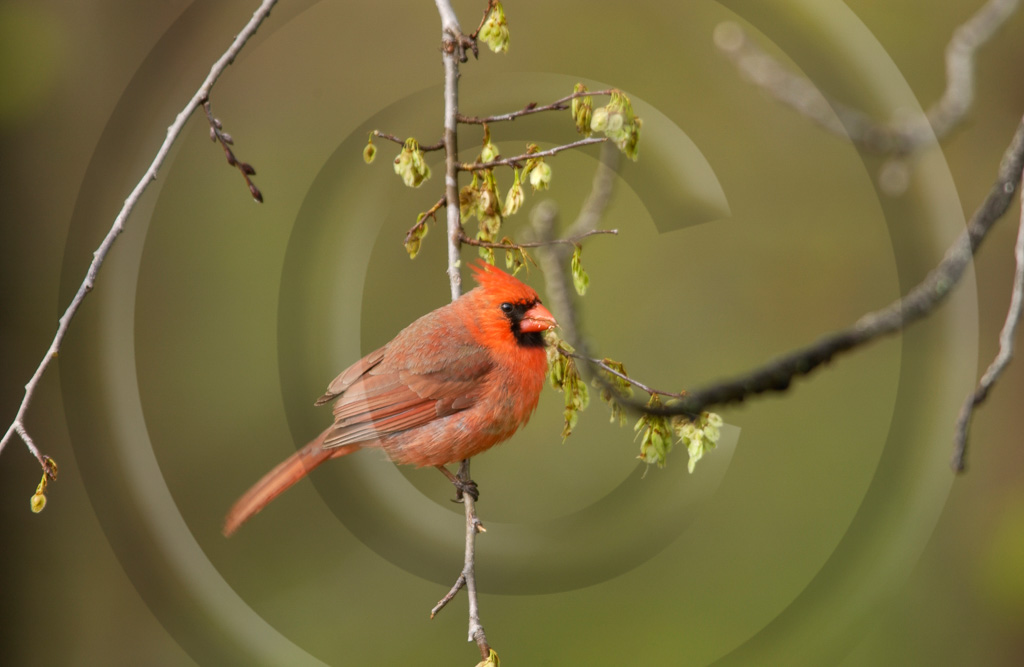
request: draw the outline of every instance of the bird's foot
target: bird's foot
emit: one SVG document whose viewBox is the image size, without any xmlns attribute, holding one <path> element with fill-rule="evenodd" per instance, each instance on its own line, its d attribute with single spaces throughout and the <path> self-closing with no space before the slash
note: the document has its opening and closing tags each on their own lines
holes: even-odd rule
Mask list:
<svg viewBox="0 0 1024 667">
<path fill-rule="evenodd" d="M 453 473 L 443 465 L 436 465 L 437 469 L 441 471 L 445 476 L 456 488 L 456 498 L 452 501 L 460 503 L 464 502 L 464 496 L 468 495 L 476 502 L 479 498 L 479 491 L 476 483 L 472 480 L 464 480 Z"/>
<path fill-rule="evenodd" d="M 479 500 L 479 490 L 477 484 L 472 480 L 465 481 L 455 478 L 452 482 L 456 489 L 456 497 L 453 502 L 464 503 L 464 495 L 469 495 L 475 502 Z"/>
</svg>

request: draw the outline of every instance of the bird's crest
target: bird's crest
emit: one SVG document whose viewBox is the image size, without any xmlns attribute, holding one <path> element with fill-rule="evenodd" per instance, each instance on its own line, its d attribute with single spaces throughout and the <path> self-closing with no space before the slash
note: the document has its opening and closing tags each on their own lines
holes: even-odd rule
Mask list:
<svg viewBox="0 0 1024 667">
<path fill-rule="evenodd" d="M 539 300 L 536 292 L 530 287 L 511 275 L 485 262 L 481 259 L 471 265 L 475 281 L 487 292 L 506 300 L 516 302 L 532 303 Z"/>
</svg>

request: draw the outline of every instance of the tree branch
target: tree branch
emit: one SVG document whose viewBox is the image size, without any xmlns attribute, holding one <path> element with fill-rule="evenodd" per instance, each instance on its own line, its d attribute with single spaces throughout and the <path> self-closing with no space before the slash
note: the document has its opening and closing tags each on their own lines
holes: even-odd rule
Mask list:
<svg viewBox="0 0 1024 667">
<path fill-rule="evenodd" d="M 574 142 L 538 152 L 524 154 L 509 158 L 505 158 L 483 163 L 459 163 L 458 168 L 463 171 L 477 171 L 489 169 L 500 166 L 510 166 L 519 167 L 529 159 L 549 157 L 563 151 L 588 145 L 608 142 L 608 137 L 589 137 Z"/>
<path fill-rule="evenodd" d="M 960 123 L 974 101 L 974 59 L 977 49 L 989 41 L 994 34 L 1017 9 L 1019 4 L 1018 0 L 990 0 L 970 18 L 956 29 L 945 51 L 946 77 L 947 86 L 940 98 L 925 114 L 935 134 L 940 137 L 945 136 Z"/>
<path fill-rule="evenodd" d="M 461 294 L 460 255 L 460 237 L 462 232 L 459 203 L 457 157 L 458 153 L 457 130 L 459 59 L 457 55 L 459 42 L 463 36 L 449 0 L 435 0 L 442 19 L 443 59 L 445 76 L 444 93 L 444 122 L 445 172 L 445 191 L 448 237 L 448 273 L 450 282 L 452 301 L 456 300 Z"/>
<path fill-rule="evenodd" d="M 947 86 L 940 98 L 920 117 L 904 121 L 877 122 L 865 113 L 824 96 L 812 82 L 790 71 L 756 45 L 736 23 L 724 22 L 715 28 L 714 43 L 734 64 L 746 78 L 775 98 L 830 132 L 877 152 L 905 156 L 931 142 L 933 136 L 943 138 L 962 121 L 974 98 L 974 59 L 977 49 L 987 42 L 1018 6 L 1018 0 L 990 0 L 967 21 L 956 29 L 945 51 Z"/>
<path fill-rule="evenodd" d="M 373 136 L 388 140 L 398 144 L 403 147 L 406 141 L 392 134 L 386 133 L 379 130 L 373 130 L 372 132 Z M 431 152 L 445 148 L 445 143 L 443 139 L 442 140 L 434 144 L 418 146 L 422 152 Z"/>
<path fill-rule="evenodd" d="M 461 239 L 462 243 L 476 247 L 482 247 L 496 249 L 512 250 L 528 248 L 534 248 L 555 245 L 561 245 L 575 247 L 583 240 L 593 235 L 617 235 L 619 230 L 611 229 L 609 230 L 594 230 L 569 238 L 562 238 L 538 241 L 531 241 L 511 243 L 503 242 L 493 242 L 483 241 L 470 237 L 463 232 Z"/>
<path fill-rule="evenodd" d="M 840 353 L 852 350 L 883 336 L 899 331 L 929 314 L 942 304 L 963 275 L 964 270 L 996 221 L 1005 213 L 1019 187 L 1024 189 L 1024 122 L 1022 118 L 1000 163 L 997 179 L 986 198 L 973 214 L 966 229 L 951 246 L 938 266 L 904 296 L 885 307 L 862 316 L 853 326 L 827 335 L 815 343 L 782 356 L 740 376 L 675 396 L 676 400 L 668 405 L 648 406 L 618 392 L 606 379 L 596 374 L 603 387 L 614 394 L 619 405 L 632 411 L 663 416 L 683 415 L 693 419 L 712 406 L 741 402 L 751 395 L 788 389 L 794 378 L 808 374 Z M 981 379 L 978 389 L 964 403 L 957 424 L 953 465 L 958 472 L 963 470 L 967 430 L 973 407 L 984 401 L 988 392 L 1012 357 L 1014 334 L 1024 308 L 1024 204 L 1022 200 L 1020 229 L 1015 250 L 1017 266 L 1011 304 L 1000 338 L 1000 352 Z M 584 360 L 650 394 L 672 395 L 633 380 L 586 353 L 586 339 L 577 334 L 575 308 L 557 252 L 561 248 L 551 247 L 539 253 L 553 305 L 557 307 L 562 328 L 571 344 L 580 350 L 576 353 L 559 352 L 567 356 Z M 556 216 L 555 208 L 546 202 L 534 209 L 534 228 L 541 238 L 548 238 Z M 595 194 L 600 177 L 595 175 Z"/>
<path fill-rule="evenodd" d="M 427 224 L 428 219 L 436 221 L 436 212 L 443 206 L 447 206 L 447 199 L 444 195 L 429 209 L 422 214 L 414 225 L 408 230 L 404 241 L 407 247 L 411 240 L 415 238 L 420 228 Z"/>
<path fill-rule="evenodd" d="M 210 125 L 210 136 L 212 141 L 219 141 L 225 154 L 228 164 L 237 168 L 242 175 L 252 196 L 256 202 L 263 203 L 263 195 L 250 178 L 256 174 L 255 169 L 248 163 L 238 160 L 232 149 L 233 139 L 230 134 L 223 131 L 222 124 L 212 113 L 211 101 L 207 97 L 202 104 Z"/>
<path fill-rule="evenodd" d="M 431 610 L 430 618 L 434 618 L 457 594 L 465 585 L 465 578 L 461 573 L 449 591 Z"/>
<path fill-rule="evenodd" d="M 12 422 L 0 442 L 0 454 L 16 432 L 20 436 L 33 456 L 38 460 L 45 473 L 52 478 L 52 467 L 47 457 L 39 452 L 26 431 L 24 419 L 39 381 L 53 359 L 57 357 L 68 328 L 85 297 L 93 288 L 100 269 L 116 239 L 123 230 L 125 223 L 144 192 L 156 176 L 172 146 L 181 133 L 191 115 L 207 100 L 214 85 L 220 76 L 232 62 L 269 14 L 277 0 L 264 0 L 230 46 L 214 64 L 206 78 L 169 128 L 165 139 L 144 175 L 126 199 L 112 226 L 95 252 L 84 279 L 60 320 L 56 334 L 35 372 L 25 387 L 25 396 Z"/>
<path fill-rule="evenodd" d="M 651 395 L 656 394 L 672 398 L 679 399 L 686 396 L 686 392 L 676 393 L 657 389 L 640 382 L 619 371 L 608 364 L 607 360 L 584 356 L 574 352 L 570 352 L 561 347 L 557 348 L 558 353 L 564 356 L 583 361 L 599 368 L 603 371 L 618 378 L 631 385 Z"/>
<path fill-rule="evenodd" d="M 973 255 L 993 225 L 1008 209 L 1021 178 L 1024 161 L 1024 120 L 1021 121 L 1002 159 L 997 179 L 986 198 L 972 216 L 967 228 L 947 251 L 941 263 L 902 298 L 879 310 L 864 315 L 851 327 L 828 335 L 813 344 L 785 355 L 743 375 L 695 390 L 676 403 L 652 409 L 627 399 L 619 401 L 624 406 L 636 411 L 665 415 L 684 414 L 692 417 L 712 406 L 740 402 L 754 394 L 786 390 L 796 376 L 806 375 L 835 356 L 902 329 L 929 314 L 942 303 L 959 280 Z"/>
<path fill-rule="evenodd" d="M 1021 178 L 1024 161 L 1024 123 L 1022 119 L 1001 161 L 996 183 L 970 219 L 967 229 L 949 248 L 940 264 L 906 295 L 886 307 L 862 316 L 853 326 L 828 335 L 813 344 L 791 352 L 745 374 L 680 395 L 672 404 L 649 407 L 620 394 L 615 401 L 633 411 L 658 415 L 684 415 L 692 419 L 711 406 L 740 402 L 752 394 L 787 390 L 795 376 L 806 375 L 839 354 L 905 328 L 930 313 L 944 302 L 994 223 L 1006 212 L 1018 187 L 1024 188 Z M 875 149 L 900 153 L 914 150 L 920 145 L 906 126 L 879 126 L 859 112 L 826 100 L 808 80 L 793 75 L 751 43 L 736 24 L 721 24 L 716 30 L 715 41 L 749 77 L 783 102 L 835 133 L 845 136 L 853 126 L 852 139 Z M 947 49 L 947 88 L 942 97 L 925 115 L 940 137 L 962 119 L 973 99 L 973 58 L 975 53 L 1016 8 L 1017 0 L 992 0 L 957 30 Z M 963 471 L 968 426 L 973 407 L 981 403 L 1012 357 L 1013 337 L 1024 307 L 1024 200 L 1016 249 L 1017 267 L 1010 307 L 1000 338 L 1000 351 L 963 407 L 957 422 L 953 468 Z M 672 395 L 631 379 L 586 353 L 586 340 L 576 334 L 575 308 L 556 249 L 539 253 L 553 303 L 558 305 L 564 334 L 580 352 L 561 354 L 584 360 L 650 394 Z M 533 228 L 541 238 L 550 238 L 556 214 L 554 207 L 536 207 Z M 615 391 L 605 378 L 596 375 L 606 390 Z M 924 127 L 930 137 L 932 127 Z"/>
<path fill-rule="evenodd" d="M 575 220 L 565 232 L 567 237 L 576 238 L 584 236 L 596 230 L 610 202 L 622 154 L 612 143 L 606 143 L 601 147 L 600 162 L 595 171 L 590 192 Z M 564 257 L 568 255 L 565 248 L 558 250 Z"/>
<path fill-rule="evenodd" d="M 497 2 L 497 0 L 488 0 L 487 6 L 484 8 L 482 17 L 478 26 L 469 36 L 475 42 L 479 33 L 483 28 L 491 11 Z M 474 46 L 474 57 L 479 56 L 475 45 Z"/>
<path fill-rule="evenodd" d="M 463 234 L 460 213 L 458 185 L 458 162 L 457 127 L 459 63 L 466 61 L 465 50 L 467 46 L 475 46 L 475 40 L 469 39 L 463 34 L 449 0 L 435 0 L 442 21 L 443 59 L 445 77 L 444 90 L 445 108 L 444 117 L 445 171 L 445 189 L 448 241 L 448 272 L 453 302 L 461 295 L 460 256 L 461 241 Z M 482 657 L 486 660 L 492 651 L 480 620 L 475 577 L 475 537 L 482 526 L 475 512 L 475 501 L 469 493 L 462 494 L 466 521 L 466 532 L 463 570 L 449 594 L 432 611 L 432 616 L 447 604 L 464 584 L 469 602 L 469 617 L 468 640 L 476 642 Z M 470 460 L 461 461 L 458 477 L 464 483 L 470 482 Z"/>
<path fill-rule="evenodd" d="M 487 658 L 491 650 L 480 617 L 478 598 L 475 577 L 475 540 L 477 534 L 485 530 L 475 511 L 475 501 L 471 494 L 464 492 L 463 497 L 466 520 L 466 525 L 464 559 L 464 568 L 460 576 L 464 582 L 468 598 L 468 614 L 469 618 L 468 639 L 476 642 L 483 658 Z M 470 459 L 465 459 L 461 463 L 458 475 L 463 482 L 470 482 Z"/>
<path fill-rule="evenodd" d="M 544 106 L 539 106 L 535 103 L 530 103 L 520 110 L 504 114 L 481 117 L 458 115 L 458 122 L 465 124 L 482 124 L 506 121 L 512 121 L 519 117 L 547 111 L 564 110 L 569 108 L 569 103 L 575 98 L 598 95 L 611 95 L 612 89 L 596 91 L 586 91 L 576 92 Z"/>
<path fill-rule="evenodd" d="M 1016 264 L 1014 283 L 1007 315 L 999 337 L 1000 349 L 997 355 L 982 377 L 975 392 L 968 396 L 962 407 L 957 420 L 955 431 L 954 452 L 952 464 L 957 473 L 964 470 L 969 426 L 974 408 L 985 401 L 990 390 L 1013 357 L 1015 333 L 1024 309 L 1024 197 L 1021 197 L 1021 213 L 1017 239 L 1014 252 Z M 1024 180 L 1021 185 L 1024 192 Z"/>
</svg>

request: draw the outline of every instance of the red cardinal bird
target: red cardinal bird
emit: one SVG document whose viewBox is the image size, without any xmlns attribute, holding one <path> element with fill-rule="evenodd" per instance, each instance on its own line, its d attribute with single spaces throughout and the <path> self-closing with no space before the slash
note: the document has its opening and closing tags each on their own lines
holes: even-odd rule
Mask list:
<svg viewBox="0 0 1024 667">
<path fill-rule="evenodd" d="M 332 381 L 316 406 L 334 400 L 334 423 L 266 475 L 235 503 L 225 518 L 224 533 L 230 536 L 242 523 L 327 459 L 343 456 L 365 447 L 381 447 L 394 463 L 438 467 L 463 492 L 476 496 L 475 484 L 463 484 L 443 465 L 469 458 L 512 436 L 530 417 L 537 405 L 547 368 L 543 332 L 557 325 L 551 313 L 542 305 L 535 291 L 515 278 L 481 261 L 473 270 L 478 286 L 455 301 L 417 319 L 387 344 L 358 361 Z"/>
</svg>

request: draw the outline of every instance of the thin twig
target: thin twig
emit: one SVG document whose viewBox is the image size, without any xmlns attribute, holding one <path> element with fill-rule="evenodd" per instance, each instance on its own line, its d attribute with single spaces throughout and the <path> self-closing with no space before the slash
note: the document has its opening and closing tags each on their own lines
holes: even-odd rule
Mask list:
<svg viewBox="0 0 1024 667">
<path fill-rule="evenodd" d="M 1016 264 L 1014 281 L 1009 308 L 999 339 L 1000 347 L 999 352 L 982 377 L 975 392 L 968 396 L 961 409 L 956 424 L 952 466 L 958 472 L 965 470 L 965 459 L 968 437 L 968 431 L 974 408 L 985 401 L 991 388 L 1012 359 L 1014 348 L 1014 338 L 1024 307 L 1024 197 L 1021 197 L 1021 213 L 1017 239 L 1014 252 Z M 1024 180 L 1021 184 L 1024 193 Z"/>
<path fill-rule="evenodd" d="M 608 137 L 589 137 L 574 142 L 538 152 L 524 154 L 509 158 L 504 158 L 488 162 L 466 163 L 459 163 L 458 168 L 463 171 L 479 171 L 501 166 L 521 167 L 523 163 L 530 159 L 537 158 L 549 157 L 563 151 L 589 145 L 603 143 L 608 141 Z"/>
<path fill-rule="evenodd" d="M 400 138 L 395 135 L 376 130 L 372 131 L 372 135 L 398 144 L 404 146 L 406 140 Z M 419 147 L 422 152 L 429 152 L 439 150 L 445 148 L 445 143 L 443 139 L 435 144 L 425 145 L 420 145 Z"/>
<path fill-rule="evenodd" d="M 476 642 L 483 658 L 487 658 L 491 649 L 480 619 L 478 596 L 475 577 L 475 543 L 477 534 L 485 532 L 475 510 L 475 501 L 472 495 L 464 492 L 463 497 L 466 520 L 466 525 L 464 559 L 464 568 L 460 577 L 464 579 L 467 593 L 469 610 L 468 611 L 469 619 L 468 640 Z M 466 459 L 461 462 L 458 476 L 461 481 L 466 482 L 471 481 L 470 470 L 470 460 Z"/>
<path fill-rule="evenodd" d="M 259 203 L 263 203 L 263 195 L 250 178 L 257 174 L 251 164 L 238 160 L 232 149 L 233 139 L 231 135 L 223 131 L 221 121 L 214 116 L 211 107 L 211 102 L 208 97 L 202 104 L 210 125 L 210 136 L 212 141 L 219 141 L 225 154 L 228 164 L 237 168 L 243 176 L 251 195 Z"/>
<path fill-rule="evenodd" d="M 555 245 L 578 246 L 582 240 L 595 235 L 617 235 L 619 230 L 612 229 L 608 230 L 593 230 L 571 238 L 563 238 L 538 241 L 530 241 L 510 243 L 500 242 L 488 242 L 470 237 L 463 232 L 461 239 L 462 243 L 476 247 L 509 250 L 532 248 Z"/>
<path fill-rule="evenodd" d="M 686 391 L 677 393 L 661 390 L 651 387 L 632 378 L 612 367 L 604 360 L 592 357 L 588 357 L 575 352 L 570 352 L 561 347 L 555 348 L 561 355 L 586 362 L 599 368 L 603 371 L 620 379 L 632 385 L 649 394 L 656 394 L 672 398 L 680 399 L 686 396 Z"/>
<path fill-rule="evenodd" d="M 123 230 L 126 221 L 149 184 L 154 180 L 170 149 L 181 133 L 188 119 L 209 97 L 210 92 L 220 76 L 233 61 L 246 43 L 269 14 L 277 0 L 264 0 L 230 46 L 211 68 L 207 77 L 168 129 L 166 137 L 144 175 L 129 195 L 107 234 L 96 251 L 84 279 L 71 302 L 60 319 L 56 334 L 43 358 L 25 388 L 25 395 L 14 419 L 0 442 L 0 453 L 16 432 L 20 436 L 32 454 L 40 463 L 44 471 L 48 471 L 47 457 L 41 454 L 29 438 L 24 423 L 25 416 L 39 381 L 51 361 L 56 358 L 69 326 L 84 298 L 93 288 L 99 271 L 115 240 Z"/>
<path fill-rule="evenodd" d="M 519 117 L 542 112 L 568 109 L 572 100 L 579 97 L 605 95 L 611 95 L 615 89 L 608 89 L 597 91 L 587 91 L 575 92 L 547 105 L 539 106 L 535 103 L 530 103 L 520 110 L 503 114 L 481 117 L 458 115 L 458 122 L 465 124 L 482 124 L 507 121 L 512 121 Z"/>
<path fill-rule="evenodd" d="M 449 591 L 432 609 L 430 615 L 431 619 L 435 617 L 457 594 L 465 585 L 465 578 L 460 572 L 460 575 Z"/>
<path fill-rule="evenodd" d="M 430 219 L 436 222 L 436 212 L 443 206 L 447 206 L 447 201 L 446 197 L 441 197 L 431 208 L 424 212 L 416 223 L 407 233 L 404 241 L 407 245 L 420 228 L 427 224 L 427 220 Z"/>
<path fill-rule="evenodd" d="M 956 29 L 945 53 L 947 87 L 939 99 L 924 115 L 913 119 L 879 123 L 863 112 L 824 96 L 811 81 L 792 72 L 764 51 L 735 23 L 725 22 L 716 27 L 714 37 L 716 45 L 733 62 L 743 75 L 775 98 L 830 132 L 876 152 L 905 156 L 931 142 L 936 137 L 943 138 L 962 121 L 974 98 L 974 59 L 976 51 L 991 38 L 996 31 L 1017 8 L 1019 0 L 990 0 L 966 22 Z"/>
<path fill-rule="evenodd" d="M 476 40 L 479 33 L 485 24 L 489 15 L 496 4 L 497 4 L 498 0 L 488 0 L 488 5 L 484 8 L 482 17 L 478 26 L 469 36 L 471 39 Z"/>
</svg>

